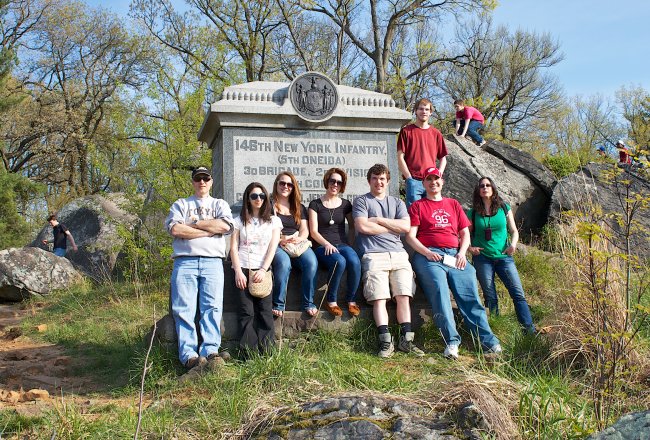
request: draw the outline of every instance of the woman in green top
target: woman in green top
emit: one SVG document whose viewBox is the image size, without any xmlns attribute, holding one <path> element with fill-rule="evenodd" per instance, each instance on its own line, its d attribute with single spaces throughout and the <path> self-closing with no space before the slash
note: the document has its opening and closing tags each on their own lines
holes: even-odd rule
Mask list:
<svg viewBox="0 0 650 440">
<path fill-rule="evenodd" d="M 468 217 L 472 223 L 471 230 L 471 245 L 468 249 L 473 256 L 473 264 L 476 270 L 478 280 L 484 295 L 485 302 L 491 314 L 499 315 L 498 300 L 495 285 L 495 273 L 502 280 L 512 299 L 518 320 L 527 332 L 532 333 L 536 331 L 517 270 L 512 256 L 516 250 L 516 246 L 519 236 L 510 206 L 503 202 L 492 179 L 488 177 L 482 177 L 473 191 L 473 207 L 468 213 Z M 508 231 L 511 236 L 511 240 L 508 244 Z"/>
</svg>

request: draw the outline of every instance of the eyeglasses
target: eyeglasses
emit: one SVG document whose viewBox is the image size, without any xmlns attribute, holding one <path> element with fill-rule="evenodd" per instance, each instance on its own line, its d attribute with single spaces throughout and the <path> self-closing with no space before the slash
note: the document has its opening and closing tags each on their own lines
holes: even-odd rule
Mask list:
<svg viewBox="0 0 650 440">
<path fill-rule="evenodd" d="M 293 183 L 284 181 L 278 181 L 278 185 L 281 186 L 286 187 L 292 189 L 294 187 Z"/>
<path fill-rule="evenodd" d="M 486 184 L 481 184 L 480 183 L 479 188 L 483 189 L 486 188 L 491 188 L 492 185 L 488 183 Z"/>
<path fill-rule="evenodd" d="M 343 185 L 343 181 L 341 180 L 337 180 L 333 178 L 331 178 L 328 180 L 328 184 L 330 185 L 334 185 L 341 186 Z"/>
<path fill-rule="evenodd" d="M 266 195 L 263 193 L 250 193 L 249 196 L 250 200 L 255 201 L 259 199 L 262 201 L 263 201 L 266 199 Z"/>
<path fill-rule="evenodd" d="M 193 176 L 193 181 L 198 183 L 199 182 L 203 181 L 204 182 L 208 182 L 212 180 L 213 179 L 209 176 L 195 176 L 194 178 Z"/>
</svg>

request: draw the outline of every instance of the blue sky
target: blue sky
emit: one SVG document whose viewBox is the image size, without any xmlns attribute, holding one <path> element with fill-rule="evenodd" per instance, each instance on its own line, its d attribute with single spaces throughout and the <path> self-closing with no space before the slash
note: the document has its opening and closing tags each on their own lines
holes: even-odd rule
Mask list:
<svg viewBox="0 0 650 440">
<path fill-rule="evenodd" d="M 579 94 L 585 96 L 597 94 L 612 96 L 622 86 L 641 86 L 650 92 L 650 27 L 648 23 L 650 16 L 650 1 L 643 0 L 628 4 L 605 0 L 499 0 L 499 5 L 494 13 L 495 24 L 505 24 L 513 30 L 519 28 L 531 31 L 547 32 L 559 40 L 565 59 L 551 70 L 558 76 L 569 97 Z"/>
<path fill-rule="evenodd" d="M 579 95 L 588 96 L 598 94 L 611 98 L 621 86 L 641 86 L 650 92 L 650 27 L 648 23 L 650 16 L 650 1 L 642 0 L 628 4 L 604 0 L 498 0 L 499 5 L 494 13 L 495 24 L 504 24 L 513 30 L 520 28 L 531 31 L 548 32 L 560 42 L 565 59 L 552 69 L 569 96 Z M 127 14 L 130 0 L 86 0 L 90 5 L 100 5 L 119 14 Z M 178 0 L 172 3 L 185 4 Z"/>
</svg>

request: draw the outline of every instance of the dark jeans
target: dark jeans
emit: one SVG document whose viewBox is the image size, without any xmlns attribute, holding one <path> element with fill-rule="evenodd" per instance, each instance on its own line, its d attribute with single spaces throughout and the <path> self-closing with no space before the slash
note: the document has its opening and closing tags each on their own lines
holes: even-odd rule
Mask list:
<svg viewBox="0 0 650 440">
<path fill-rule="evenodd" d="M 325 248 L 322 246 L 317 247 L 314 251 L 319 262 L 329 269 L 328 279 L 327 302 L 337 302 L 337 298 L 341 279 L 347 268 L 347 290 L 345 298 L 346 302 L 354 302 L 357 290 L 360 282 L 361 272 L 361 264 L 358 256 L 355 250 L 351 247 L 345 244 L 341 244 L 336 246 L 339 252 L 325 255 Z M 336 271 L 333 270 L 336 263 Z"/>
<path fill-rule="evenodd" d="M 240 348 L 246 352 L 253 352 L 257 351 L 264 353 L 270 350 L 274 344 L 274 324 L 272 310 L 272 295 L 269 295 L 264 298 L 257 298 L 250 295 L 248 289 L 243 290 L 239 290 L 239 317 L 240 339 Z M 243 269 L 245 275 L 248 277 L 248 269 Z"/>
<path fill-rule="evenodd" d="M 479 134 L 478 130 L 484 129 L 484 125 L 478 121 L 472 119 L 469 124 L 469 126 L 466 133 L 472 140 L 478 144 L 481 144 L 483 141 L 483 137 Z M 464 121 L 461 121 L 459 135 L 464 129 Z"/>
</svg>

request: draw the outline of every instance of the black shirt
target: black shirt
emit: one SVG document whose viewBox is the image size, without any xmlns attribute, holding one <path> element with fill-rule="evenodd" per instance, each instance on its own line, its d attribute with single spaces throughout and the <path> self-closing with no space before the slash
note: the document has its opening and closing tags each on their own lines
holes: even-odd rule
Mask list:
<svg viewBox="0 0 650 440">
<path fill-rule="evenodd" d="M 53 248 L 57 248 L 66 249 L 67 247 L 67 236 L 66 232 L 68 232 L 68 228 L 60 222 L 57 226 L 53 227 L 54 239 L 53 244 Z"/>
<path fill-rule="evenodd" d="M 345 230 L 346 216 L 352 212 L 352 203 L 346 199 L 341 199 L 342 203 L 338 208 L 330 209 L 324 206 L 321 199 L 316 199 L 310 202 L 309 208 L 317 213 L 318 225 L 318 231 L 331 245 L 348 244 L 347 236 Z M 330 224 L 331 219 L 334 223 Z"/>
<path fill-rule="evenodd" d="M 294 216 L 292 214 L 286 215 L 280 214 L 275 211 L 275 215 L 279 217 L 282 223 L 283 227 L 281 234 L 286 236 L 291 235 L 300 230 L 300 224 L 295 222 Z M 308 221 L 307 212 L 305 206 L 301 204 L 301 220 Z"/>
</svg>

